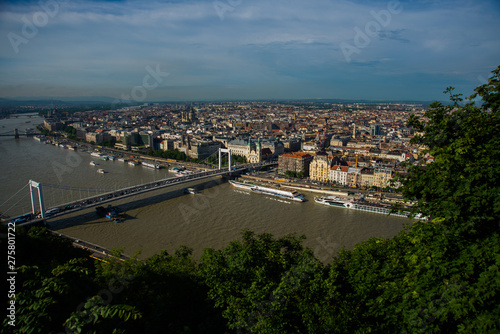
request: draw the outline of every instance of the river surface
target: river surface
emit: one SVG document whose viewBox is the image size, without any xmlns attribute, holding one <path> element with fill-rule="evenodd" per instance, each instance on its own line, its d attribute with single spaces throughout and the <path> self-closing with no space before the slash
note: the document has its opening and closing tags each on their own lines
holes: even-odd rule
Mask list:
<svg viewBox="0 0 500 334">
<path fill-rule="evenodd" d="M 250 193 L 232 187 L 220 178 L 179 185 L 112 202 L 125 212 L 127 219 L 118 224 L 97 216 L 94 207 L 58 218 L 48 219 L 50 228 L 73 237 L 94 243 L 107 248 L 122 248 L 125 254 L 130 255 L 140 251 L 139 258 L 146 258 L 162 250 L 172 253 L 181 245 L 186 245 L 194 249 L 194 257 L 198 260 L 205 248 L 222 248 L 240 237 L 242 230 L 247 229 L 259 233 L 270 233 L 278 237 L 291 233 L 307 236 L 304 245 L 312 249 L 319 259 L 326 262 L 343 247 L 352 249 L 356 243 L 372 237 L 391 237 L 400 232 L 409 219 L 324 206 L 313 202 L 314 193 L 303 192 L 308 202 L 302 203 L 285 201 L 264 195 Z M 31 179 L 42 183 L 46 207 L 50 207 L 107 191 L 175 176 L 166 169 L 157 170 L 139 166 L 132 166 L 120 161 L 101 161 L 86 152 L 74 151 L 41 143 L 30 137 L 22 137 L 16 141 L 13 137 L 0 137 L 0 212 L 13 216 L 31 211 L 27 182 Z M 42 118 L 22 116 L 0 120 L 0 135 L 16 128 L 21 132 L 43 122 Z M 201 192 L 195 195 L 184 194 L 183 189 L 195 185 Z M 96 173 L 97 167 L 106 170 L 106 174 Z M 99 166 L 91 166 L 90 161 L 98 162 Z"/>
</svg>

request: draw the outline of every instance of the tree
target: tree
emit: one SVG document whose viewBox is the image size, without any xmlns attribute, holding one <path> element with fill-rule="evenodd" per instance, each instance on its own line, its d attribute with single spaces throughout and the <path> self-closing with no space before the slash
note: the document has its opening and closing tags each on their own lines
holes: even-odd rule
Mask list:
<svg viewBox="0 0 500 334">
<path fill-rule="evenodd" d="M 144 261 L 129 260 L 123 261 L 111 260 L 106 263 L 99 263 L 98 275 L 104 278 L 103 283 L 115 281 L 117 285 L 112 290 L 119 291 L 113 297 L 113 304 L 122 309 L 128 306 L 128 312 L 136 311 L 129 316 L 135 315 L 135 319 L 131 318 L 122 328 L 131 333 L 224 333 L 227 329 L 219 311 L 214 308 L 207 298 L 208 289 L 197 274 L 197 266 L 191 255 L 193 250 L 185 246 L 180 246 L 172 256 L 164 250 Z M 110 322 L 107 318 L 104 322 L 98 324 L 101 329 Z M 91 306 L 89 311 L 91 315 L 99 310 Z"/>
<path fill-rule="evenodd" d="M 398 177 L 403 184 L 401 189 L 404 197 L 409 200 L 416 200 L 415 210 L 436 219 L 457 233 L 469 234 L 471 237 L 488 235 L 499 228 L 500 198 L 500 115 L 499 111 L 500 99 L 500 66 L 494 72 L 488 83 L 477 88 L 475 94 L 468 98 L 469 102 L 463 104 L 461 94 L 453 94 L 453 88 L 449 88 L 444 92 L 450 94 L 451 104 L 445 105 L 439 102 L 433 103 L 425 114 L 425 118 L 411 117 L 408 124 L 424 134 L 415 136 L 411 143 L 426 147 L 422 154 L 434 157 L 435 162 L 428 164 L 421 163 L 409 167 L 407 175 Z M 472 100 L 479 95 L 483 102 L 481 106 L 475 106 Z"/>
<path fill-rule="evenodd" d="M 252 232 L 246 230 L 242 235 L 242 240 L 233 242 L 223 250 L 208 249 L 204 252 L 199 269 L 201 275 L 210 289 L 209 294 L 216 306 L 223 309 L 223 316 L 227 319 L 229 328 L 255 333 L 293 333 L 308 332 L 308 326 L 317 324 L 314 312 L 310 312 L 304 301 L 310 301 L 307 296 L 314 302 L 320 300 L 321 296 L 312 293 L 311 283 L 317 275 L 322 275 L 323 265 L 317 260 L 309 249 L 304 249 L 301 243 L 302 237 L 297 238 L 291 235 L 276 239 L 270 234 L 256 235 Z"/>
</svg>

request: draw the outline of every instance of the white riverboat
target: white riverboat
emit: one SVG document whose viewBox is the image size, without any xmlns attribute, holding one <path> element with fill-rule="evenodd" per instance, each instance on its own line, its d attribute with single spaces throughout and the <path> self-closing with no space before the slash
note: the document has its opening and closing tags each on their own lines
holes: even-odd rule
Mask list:
<svg viewBox="0 0 500 334">
<path fill-rule="evenodd" d="M 339 197 L 333 196 L 328 196 L 324 197 L 314 197 L 314 201 L 317 203 L 323 204 L 328 206 L 347 207 L 346 204 L 350 202 L 349 201 L 345 199 L 343 199 Z"/>
<path fill-rule="evenodd" d="M 169 169 L 168 172 L 175 173 L 179 173 L 185 170 L 185 167 L 173 167 Z"/>
<path fill-rule="evenodd" d="M 391 206 L 377 203 L 373 203 L 362 200 L 353 200 L 343 199 L 338 197 L 332 196 L 327 196 L 323 197 L 315 197 L 314 200 L 317 203 L 329 206 L 333 206 L 340 207 L 348 209 L 382 214 L 400 217 L 408 218 L 411 213 L 407 211 L 391 212 Z M 413 218 L 418 219 L 422 219 L 422 215 L 418 214 Z"/>
<path fill-rule="evenodd" d="M 142 162 L 141 164 L 146 167 L 157 169 L 160 169 L 160 164 L 158 163 Z"/>
<path fill-rule="evenodd" d="M 272 196 L 284 199 L 300 202 L 304 202 L 305 200 L 304 196 L 296 191 L 284 190 L 273 187 L 265 186 L 248 182 L 235 181 L 231 180 L 228 182 L 233 186 L 237 188 L 248 190 L 253 192 Z"/>
</svg>

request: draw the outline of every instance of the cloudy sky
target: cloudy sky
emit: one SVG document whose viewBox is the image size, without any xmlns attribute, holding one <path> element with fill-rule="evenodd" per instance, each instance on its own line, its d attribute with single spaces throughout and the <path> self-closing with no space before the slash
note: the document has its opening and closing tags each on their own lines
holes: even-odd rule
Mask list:
<svg viewBox="0 0 500 334">
<path fill-rule="evenodd" d="M 106 96 L 119 99 L 126 98 L 144 101 L 266 99 L 293 99 L 314 98 L 446 100 L 442 92 L 448 85 L 467 95 L 471 94 L 474 87 L 480 85 L 500 63 L 500 0 L 409 0 L 405 1 L 353 0 L 228 0 L 116 1 L 37 0 L 33 1 L 0 1 L 0 97 L 75 97 Z"/>
</svg>

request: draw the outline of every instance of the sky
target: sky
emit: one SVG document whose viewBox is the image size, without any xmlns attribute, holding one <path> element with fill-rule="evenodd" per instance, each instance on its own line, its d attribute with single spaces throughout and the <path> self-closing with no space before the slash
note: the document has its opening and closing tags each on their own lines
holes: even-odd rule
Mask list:
<svg viewBox="0 0 500 334">
<path fill-rule="evenodd" d="M 484 83 L 500 62 L 500 0 L 403 0 L 399 1 L 359 0 L 345 1 L 309 0 L 232 0 L 114 1 L 62 0 L 0 1 L 0 98 L 14 98 L 109 97 L 113 99 L 143 102 L 155 101 L 301 99 L 418 100 L 422 101 L 447 100 L 443 92 L 449 85 L 466 96 L 472 94 L 474 88 Z"/>
</svg>

